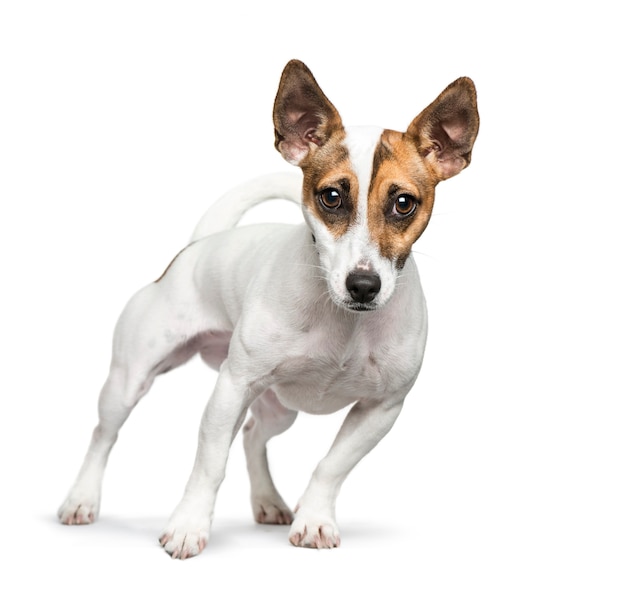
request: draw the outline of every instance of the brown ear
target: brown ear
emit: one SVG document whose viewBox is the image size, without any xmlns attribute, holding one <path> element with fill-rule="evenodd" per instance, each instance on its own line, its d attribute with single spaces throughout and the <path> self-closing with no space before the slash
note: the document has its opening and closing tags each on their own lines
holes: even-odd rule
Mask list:
<svg viewBox="0 0 626 592">
<path fill-rule="evenodd" d="M 470 163 L 472 148 L 478 132 L 479 124 L 475 87 L 471 79 L 465 77 L 458 79 L 447 87 L 438 98 L 419 114 L 409 126 L 407 133 L 416 142 L 419 152 L 431 166 L 440 181 L 458 174 Z"/>
<path fill-rule="evenodd" d="M 342 129 L 341 119 L 337 111 L 321 90 L 307 66 L 298 60 L 291 60 L 284 68 L 274 105 L 275 146 L 285 159 L 292 164 L 298 165 L 310 151 L 313 145 L 322 146 L 335 131 Z"/>
</svg>

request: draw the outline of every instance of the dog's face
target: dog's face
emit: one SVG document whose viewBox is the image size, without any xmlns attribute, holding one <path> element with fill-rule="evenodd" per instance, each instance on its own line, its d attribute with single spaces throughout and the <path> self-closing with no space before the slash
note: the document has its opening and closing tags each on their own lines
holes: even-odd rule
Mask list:
<svg viewBox="0 0 626 592">
<path fill-rule="evenodd" d="M 456 174 L 468 165 L 479 124 L 474 85 L 467 77 L 459 79 L 446 88 L 436 100 L 413 120 L 405 133 L 377 128 L 344 128 L 338 113 L 319 87 L 308 68 L 294 59 L 285 66 L 274 107 L 275 145 L 287 161 L 303 169 L 303 212 L 314 237 L 331 298 L 338 306 L 355 311 L 374 310 L 384 305 L 393 294 L 399 274 L 410 254 L 412 246 L 426 228 L 433 208 L 435 188 L 438 182 Z"/>
</svg>

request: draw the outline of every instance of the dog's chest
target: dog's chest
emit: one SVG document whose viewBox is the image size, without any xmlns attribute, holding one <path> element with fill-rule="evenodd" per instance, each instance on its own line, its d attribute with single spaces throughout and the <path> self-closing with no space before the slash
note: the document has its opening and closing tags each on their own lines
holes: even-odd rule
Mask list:
<svg viewBox="0 0 626 592">
<path fill-rule="evenodd" d="M 282 403 L 287 407 L 310 413 L 332 413 L 358 400 L 369 399 L 381 399 L 397 390 L 407 378 L 398 374 L 394 363 L 396 346 L 380 339 L 376 340 L 371 334 L 356 332 L 348 337 L 317 332 L 303 338 L 289 351 L 275 367 L 272 373 L 274 381 L 273 387 Z M 407 369 L 410 375 L 415 369 Z"/>
</svg>

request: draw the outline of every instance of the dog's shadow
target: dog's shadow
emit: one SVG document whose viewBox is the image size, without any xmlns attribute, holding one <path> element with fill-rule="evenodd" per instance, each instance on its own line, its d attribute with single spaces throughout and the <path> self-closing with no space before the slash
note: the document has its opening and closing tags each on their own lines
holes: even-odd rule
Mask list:
<svg viewBox="0 0 626 592">
<path fill-rule="evenodd" d="M 47 526 L 55 529 L 57 536 L 62 534 L 68 545 L 107 547 L 126 547 L 150 549 L 159 546 L 158 538 L 166 522 L 167 517 L 127 517 L 115 515 L 102 516 L 95 524 L 84 526 L 63 526 L 53 517 L 46 517 Z M 236 517 L 215 518 L 208 547 L 214 551 L 230 551 L 244 548 L 257 549 L 296 549 L 288 541 L 289 526 L 260 524 L 245 516 Z M 370 545 L 378 545 L 383 541 L 394 538 L 398 534 L 394 528 L 381 523 L 368 523 L 357 521 L 343 523 L 341 528 L 342 548 L 357 548 Z"/>
<path fill-rule="evenodd" d="M 69 545 L 122 546 L 139 548 L 160 547 L 158 540 L 168 517 L 128 517 L 116 515 L 101 516 L 95 524 L 78 526 L 68 526 L 60 524 L 54 517 L 47 517 L 43 520 L 48 528 L 54 528 L 57 536 L 63 536 Z M 239 518 L 216 518 L 212 526 L 209 547 L 214 550 L 237 549 L 243 547 L 257 547 L 261 548 L 290 546 L 288 540 L 289 525 L 269 525 L 257 524 L 250 518 L 243 516 Z"/>
</svg>

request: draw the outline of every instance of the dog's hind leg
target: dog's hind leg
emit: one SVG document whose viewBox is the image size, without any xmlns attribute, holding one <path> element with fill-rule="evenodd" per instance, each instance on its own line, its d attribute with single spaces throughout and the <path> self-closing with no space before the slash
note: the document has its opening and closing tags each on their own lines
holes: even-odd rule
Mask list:
<svg viewBox="0 0 626 592">
<path fill-rule="evenodd" d="M 175 339 L 163 337 L 162 325 L 168 318 L 162 307 L 158 288 L 152 285 L 139 292 L 133 297 L 120 317 L 114 336 L 113 355 L 109 375 L 101 391 L 98 404 L 98 424 L 94 430 L 88 450 L 77 478 L 66 499 L 58 510 L 58 517 L 63 524 L 89 524 L 95 521 L 99 511 L 102 481 L 109 454 L 116 440 L 120 429 L 137 403 L 148 391 L 157 375 L 187 360 L 194 353 L 192 348 L 177 348 Z"/>
<path fill-rule="evenodd" d="M 85 458 L 76 480 L 70 492 L 58 511 L 58 517 L 62 523 L 70 525 L 90 524 L 96 520 L 99 511 L 103 476 L 109 454 L 117 438 L 119 431 L 137 402 L 149 388 L 152 378 L 137 381 L 132 379 L 126 369 L 119 367 L 112 367 L 100 395 L 98 409 L 99 422 L 95 429 Z"/>
<path fill-rule="evenodd" d="M 273 524 L 290 524 L 293 520 L 293 514 L 277 491 L 270 474 L 268 463 L 266 445 L 271 438 L 287 430 L 295 420 L 298 413 L 287 409 L 280 403 L 272 390 L 267 390 L 253 402 L 250 408 L 252 415 L 244 427 L 244 445 L 251 486 L 251 500 L 254 517 L 258 523 Z"/>
</svg>

